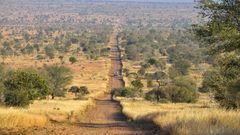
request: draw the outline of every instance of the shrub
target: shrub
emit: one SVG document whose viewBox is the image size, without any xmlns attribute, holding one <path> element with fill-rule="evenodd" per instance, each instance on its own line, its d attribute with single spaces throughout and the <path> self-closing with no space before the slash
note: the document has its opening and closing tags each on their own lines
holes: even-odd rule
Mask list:
<svg viewBox="0 0 240 135">
<path fill-rule="evenodd" d="M 42 60 L 46 58 L 42 55 L 38 55 L 36 56 L 37 60 Z"/>
<path fill-rule="evenodd" d="M 181 77 L 173 80 L 173 84 L 166 87 L 166 91 L 168 91 L 170 98 L 171 101 L 174 102 L 194 102 L 196 100 L 197 96 L 196 83 L 190 79 L 185 77 Z"/>
<path fill-rule="evenodd" d="M 175 67 L 170 67 L 168 71 L 169 78 L 172 79 L 176 78 L 176 77 L 180 76 L 180 74 L 177 69 L 173 68 Z"/>
<path fill-rule="evenodd" d="M 187 102 L 187 103 L 195 101 L 197 97 L 196 84 L 192 80 L 185 77 L 181 77 L 176 79 L 174 79 L 172 84 L 167 86 L 156 89 L 154 89 L 145 94 L 145 99 L 150 101 L 163 102 L 171 101 L 172 102 Z"/>
<path fill-rule="evenodd" d="M 81 87 L 76 86 L 72 86 L 69 90 L 69 92 L 75 93 L 75 95 L 77 98 L 75 99 L 83 99 L 84 96 L 90 93 L 88 90 L 89 89 L 85 86 L 79 86 Z"/>
<path fill-rule="evenodd" d="M 135 81 L 134 79 L 131 83 L 131 84 L 134 88 L 134 89 L 138 91 L 142 91 L 143 86 L 144 87 L 142 82 L 140 81 L 142 80 L 137 79 Z"/>
<path fill-rule="evenodd" d="M 72 86 L 69 90 L 69 92 L 75 93 L 75 94 L 79 92 L 79 87 L 77 86 Z"/>
<path fill-rule="evenodd" d="M 69 60 L 71 63 L 72 64 L 76 63 L 77 61 L 78 60 L 74 57 L 72 55 L 69 59 Z"/>
<path fill-rule="evenodd" d="M 214 70 L 209 71 L 211 70 L 207 71 L 206 71 L 203 76 L 204 80 L 203 78 L 202 87 L 198 90 L 201 92 L 206 92 L 213 91 L 214 88 L 219 85 L 220 79 L 219 81 L 220 77 L 220 76 L 218 72 Z"/>
<path fill-rule="evenodd" d="M 126 88 L 128 87 L 124 88 L 117 88 L 113 89 L 111 93 L 112 95 L 118 97 L 116 96 L 123 97 L 134 97 L 134 90 L 130 88 Z"/>
<path fill-rule="evenodd" d="M 181 74 L 183 75 L 187 75 L 188 74 L 188 70 L 191 66 L 191 63 L 187 60 L 177 60 L 179 61 L 175 61 L 173 65 L 176 70 Z"/>
<path fill-rule="evenodd" d="M 50 89 L 49 85 L 46 80 L 37 73 L 33 71 L 24 71 L 19 70 L 15 71 L 9 72 L 7 78 L 4 82 L 5 89 L 4 93 L 5 101 L 6 105 L 13 106 L 26 106 L 30 104 L 32 100 L 38 99 L 38 98 L 42 99 L 47 97 L 46 96 L 50 94 Z"/>
<path fill-rule="evenodd" d="M 147 93 L 146 92 L 145 99 L 150 101 L 161 102 L 165 103 L 168 102 L 169 98 L 169 94 L 165 91 L 162 89 L 154 89 L 152 90 Z"/>
<path fill-rule="evenodd" d="M 157 60 L 153 58 L 150 58 L 148 61 L 149 64 L 151 65 L 155 65 L 157 62 Z"/>
<path fill-rule="evenodd" d="M 83 94 L 81 95 L 86 95 L 90 93 L 88 90 L 89 89 L 85 86 L 80 86 L 79 91 L 79 93 Z"/>
<path fill-rule="evenodd" d="M 152 80 L 148 79 L 150 80 L 147 80 L 147 87 L 149 88 L 153 87 L 153 83 Z"/>
<path fill-rule="evenodd" d="M 124 68 L 123 71 L 123 73 L 126 75 L 124 76 L 128 76 L 130 72 L 129 69 Z"/>
</svg>

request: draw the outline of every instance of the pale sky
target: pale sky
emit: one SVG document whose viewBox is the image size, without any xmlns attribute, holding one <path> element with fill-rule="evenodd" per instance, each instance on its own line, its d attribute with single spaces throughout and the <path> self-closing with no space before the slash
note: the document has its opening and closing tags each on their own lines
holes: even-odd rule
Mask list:
<svg viewBox="0 0 240 135">
<path fill-rule="evenodd" d="M 190 2 L 194 2 L 194 0 L 111 0 L 114 1 L 134 1 L 138 2 L 136 1 L 143 2 L 181 2 L 185 3 L 185 2 L 189 3 Z"/>
</svg>

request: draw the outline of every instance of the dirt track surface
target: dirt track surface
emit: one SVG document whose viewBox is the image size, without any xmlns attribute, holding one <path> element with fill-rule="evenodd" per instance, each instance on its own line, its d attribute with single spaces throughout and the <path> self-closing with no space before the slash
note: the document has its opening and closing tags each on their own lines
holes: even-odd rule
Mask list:
<svg viewBox="0 0 240 135">
<path fill-rule="evenodd" d="M 124 82 L 122 76 L 122 72 L 121 53 L 117 42 L 117 34 L 115 31 L 112 35 L 109 43 L 111 48 L 111 67 L 109 75 L 110 76 L 109 83 L 109 93 L 95 99 L 96 105 L 94 108 L 90 109 L 87 113 L 85 122 L 80 123 L 70 124 L 53 123 L 47 128 L 42 129 L 38 129 L 25 133 L 30 135 L 155 135 L 159 135 L 159 128 L 151 123 L 149 122 L 139 122 L 139 123 L 128 121 L 126 117 L 122 113 L 122 109 L 120 105 L 117 101 L 112 101 L 110 94 L 110 89 L 115 88 L 124 87 Z"/>
</svg>

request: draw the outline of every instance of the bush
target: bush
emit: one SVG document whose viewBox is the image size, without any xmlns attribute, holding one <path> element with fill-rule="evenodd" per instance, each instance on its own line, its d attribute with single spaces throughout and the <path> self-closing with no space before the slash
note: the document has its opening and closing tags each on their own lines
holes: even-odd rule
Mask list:
<svg viewBox="0 0 240 135">
<path fill-rule="evenodd" d="M 213 91 L 214 87 L 218 86 L 220 84 L 218 84 L 220 80 L 219 81 L 220 77 L 219 73 L 216 72 L 218 71 L 213 70 L 209 71 L 211 70 L 207 71 L 206 71 L 203 76 L 204 80 L 203 78 L 202 87 L 198 90 L 201 92 L 206 92 Z"/>
<path fill-rule="evenodd" d="M 77 61 L 77 59 L 76 58 L 72 56 L 72 57 L 69 58 L 69 60 L 71 63 L 72 64 L 76 63 Z"/>
<path fill-rule="evenodd" d="M 153 58 L 150 58 L 148 61 L 149 64 L 151 65 L 155 65 L 157 62 L 157 60 Z"/>
<path fill-rule="evenodd" d="M 168 103 L 169 98 L 169 94 L 167 92 L 162 89 L 154 89 L 152 90 L 147 93 L 146 92 L 145 99 L 151 101 L 166 103 L 167 101 Z"/>
<path fill-rule="evenodd" d="M 150 80 L 147 80 L 147 87 L 149 88 L 153 87 L 153 83 L 152 80 L 148 79 Z"/>
<path fill-rule="evenodd" d="M 134 97 L 134 90 L 130 88 L 116 88 L 112 90 L 111 94 L 116 97 Z"/>
<path fill-rule="evenodd" d="M 37 73 L 33 71 L 25 71 L 17 70 L 19 71 L 15 71 L 9 72 L 7 78 L 4 82 L 5 89 L 4 94 L 5 99 L 4 101 L 6 105 L 13 106 L 26 106 L 30 104 L 32 100 L 38 99 L 40 98 L 41 99 L 46 98 L 46 96 L 50 94 L 50 89 L 49 85 L 46 80 Z"/>
<path fill-rule="evenodd" d="M 196 85 L 193 81 L 187 78 L 183 77 L 173 80 L 173 84 L 157 89 L 154 89 L 145 94 L 145 99 L 150 101 L 163 102 L 171 101 L 172 102 L 186 102 L 188 103 L 196 101 L 197 96 Z"/>
<path fill-rule="evenodd" d="M 37 55 L 36 58 L 38 60 L 42 60 L 46 58 L 42 55 Z"/>
<path fill-rule="evenodd" d="M 190 79 L 185 77 L 181 77 L 173 80 L 173 84 L 166 87 L 166 91 L 168 91 L 170 99 L 173 102 L 188 102 L 186 103 L 194 102 L 196 100 L 197 96 L 197 92 L 196 83 Z"/>
<path fill-rule="evenodd" d="M 134 88 L 134 89 L 138 91 L 142 91 L 143 86 L 144 87 L 142 82 L 140 81 L 142 80 L 137 79 L 135 81 L 134 79 L 131 83 L 131 84 Z"/>
<path fill-rule="evenodd" d="M 76 86 L 72 86 L 69 90 L 69 92 L 71 92 L 77 94 L 86 95 L 90 93 L 88 90 L 89 89 L 85 86 L 79 86 L 81 87 Z"/>
<path fill-rule="evenodd" d="M 79 93 L 83 94 L 81 95 L 86 95 L 90 93 L 88 90 L 89 89 L 85 86 L 80 86 L 79 91 Z"/>
<path fill-rule="evenodd" d="M 72 86 L 69 90 L 69 92 L 75 93 L 75 95 L 77 98 L 75 99 L 83 99 L 84 96 L 90 93 L 88 90 L 89 89 L 85 86 L 79 86 L 81 87 L 76 86 Z"/>
<path fill-rule="evenodd" d="M 79 92 L 80 91 L 78 86 L 72 86 L 69 90 L 69 92 L 75 93 L 75 94 Z"/>
<path fill-rule="evenodd" d="M 173 65 L 176 70 L 182 75 L 187 75 L 188 74 L 188 70 L 191 66 L 191 63 L 187 60 L 177 60 L 179 61 L 175 61 Z"/>
</svg>

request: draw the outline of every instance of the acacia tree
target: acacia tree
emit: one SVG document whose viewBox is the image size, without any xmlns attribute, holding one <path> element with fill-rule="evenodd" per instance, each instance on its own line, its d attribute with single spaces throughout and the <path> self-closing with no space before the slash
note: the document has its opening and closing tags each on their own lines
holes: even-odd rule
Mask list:
<svg viewBox="0 0 240 135">
<path fill-rule="evenodd" d="M 160 86 L 163 85 L 164 82 L 165 84 L 165 80 L 167 79 L 167 74 L 164 72 L 162 71 L 158 71 L 153 74 L 153 79 L 156 80 L 157 84 L 158 82 L 158 89 L 160 89 Z"/>
<path fill-rule="evenodd" d="M 65 87 L 71 82 L 72 78 L 72 74 L 69 68 L 64 67 L 64 66 L 53 65 L 51 66 L 45 66 L 44 69 L 46 73 L 47 78 L 48 78 L 51 85 L 52 89 L 53 90 L 51 94 L 53 99 L 57 96 L 64 96 L 66 91 L 66 89 Z"/>
<path fill-rule="evenodd" d="M 204 41 L 203 47 L 207 47 L 211 55 L 215 57 L 218 65 L 215 68 L 218 76 L 214 78 L 217 80 L 210 80 L 218 83 L 215 85 L 208 85 L 215 95 L 215 99 L 223 106 L 229 108 L 240 108 L 240 88 L 236 89 L 232 89 L 239 83 L 240 77 L 240 69 L 239 71 L 240 63 L 240 0 L 201 0 L 199 4 L 199 8 L 201 9 L 201 13 L 203 17 L 206 21 L 202 24 L 194 25 L 194 29 L 196 33 L 197 37 Z M 210 83 L 205 83 L 206 84 L 212 84 Z"/>
</svg>

